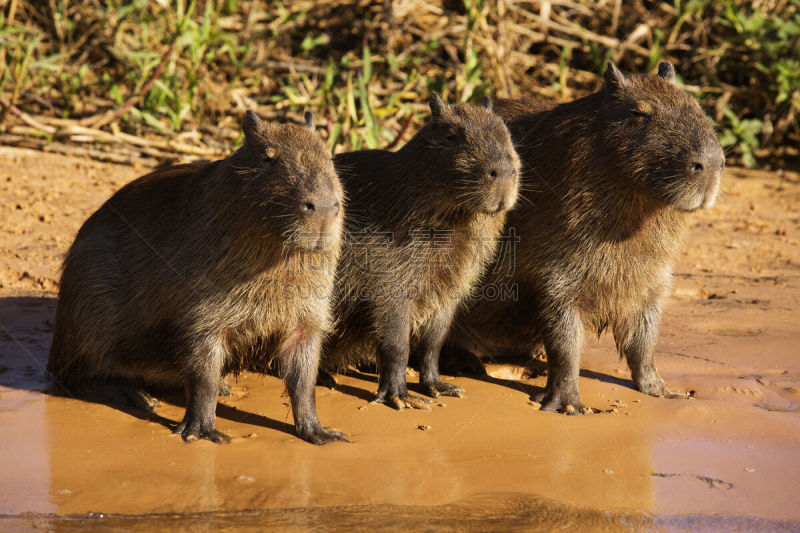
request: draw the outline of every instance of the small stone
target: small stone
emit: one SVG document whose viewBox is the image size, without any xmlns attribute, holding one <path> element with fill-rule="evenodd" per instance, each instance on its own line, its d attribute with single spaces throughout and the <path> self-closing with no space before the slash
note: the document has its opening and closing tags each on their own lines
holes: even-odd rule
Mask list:
<svg viewBox="0 0 800 533">
<path fill-rule="evenodd" d="M 358 410 L 364 411 L 368 409 L 367 408 L 365 405 L 360 405 L 358 408 Z"/>
<path fill-rule="evenodd" d="M 240 475 L 235 478 L 237 481 L 248 482 L 252 482 L 256 479 L 253 476 L 245 474 L 241 474 L 243 475 Z"/>
<path fill-rule="evenodd" d="M 755 472 L 755 469 L 750 467 L 745 467 L 744 470 L 745 471 L 750 473 Z"/>
<path fill-rule="evenodd" d="M 447 405 L 446 403 L 441 402 L 437 404 L 439 407 L 446 407 Z"/>
<path fill-rule="evenodd" d="M 244 436 L 246 437 L 243 438 L 253 438 L 257 437 L 257 434 L 255 433 L 250 433 Z"/>
<path fill-rule="evenodd" d="M 431 426 L 429 425 L 418 425 L 417 428 L 423 431 L 426 431 L 431 429 Z"/>
<path fill-rule="evenodd" d="M 634 403 L 639 403 L 642 401 L 638 399 L 636 399 L 631 401 Z"/>
<path fill-rule="evenodd" d="M 527 402 L 529 403 L 528 404 L 534 407 L 539 408 L 541 407 L 541 403 L 531 400 Z"/>
<path fill-rule="evenodd" d="M 614 474 L 614 470 L 612 469 L 604 469 L 604 473 L 609 474 Z"/>
</svg>

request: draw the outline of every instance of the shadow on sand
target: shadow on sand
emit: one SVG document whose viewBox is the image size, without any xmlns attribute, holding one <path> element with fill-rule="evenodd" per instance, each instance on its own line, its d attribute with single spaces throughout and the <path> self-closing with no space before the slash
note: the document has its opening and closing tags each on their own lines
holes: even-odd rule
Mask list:
<svg viewBox="0 0 800 533">
<path fill-rule="evenodd" d="M 76 399 L 109 406 L 139 419 L 159 424 L 172 431 L 181 420 L 171 420 L 157 413 L 102 399 L 72 394 L 60 387 L 55 387 L 46 382 L 45 374 L 52 335 L 56 301 L 55 297 L 17 296 L 0 298 L 0 387 L 42 393 L 52 396 Z M 232 421 L 256 425 L 294 435 L 294 425 L 218 403 L 216 412 L 218 417 Z M 185 398 L 180 391 L 162 393 L 157 396 L 175 405 L 185 408 Z"/>
</svg>

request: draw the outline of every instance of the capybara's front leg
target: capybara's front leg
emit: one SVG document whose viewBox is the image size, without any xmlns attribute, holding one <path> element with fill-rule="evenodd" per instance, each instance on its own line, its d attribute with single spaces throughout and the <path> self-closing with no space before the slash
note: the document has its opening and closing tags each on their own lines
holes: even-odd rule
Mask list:
<svg viewBox="0 0 800 533">
<path fill-rule="evenodd" d="M 569 414 L 578 414 L 582 413 L 578 384 L 580 357 L 584 332 L 579 313 L 572 308 L 558 310 L 549 317 L 542 332 L 547 358 L 548 375 L 545 390 L 534 397 L 536 401 L 541 402 L 541 410 L 565 412 Z"/>
<path fill-rule="evenodd" d="M 463 388 L 452 384 L 442 382 L 439 373 L 439 358 L 442 347 L 449 331 L 455 309 L 448 309 L 437 314 L 426 323 L 421 334 L 418 351 L 421 355 L 420 360 L 420 382 L 425 392 L 432 397 L 436 398 L 442 395 L 448 396 L 463 397 L 465 392 Z"/>
<path fill-rule="evenodd" d="M 321 333 L 308 331 L 302 328 L 298 328 L 289 334 L 281 347 L 278 355 L 280 372 L 285 382 L 291 402 L 296 431 L 299 437 L 311 443 L 319 445 L 334 441 L 347 441 L 346 434 L 337 431 L 327 430 L 320 423 L 316 410 L 315 391 L 322 338 Z"/>
<path fill-rule="evenodd" d="M 410 326 L 410 301 L 401 299 L 393 309 L 391 315 L 378 325 L 378 354 L 379 386 L 375 401 L 379 403 L 385 403 L 399 410 L 408 407 L 420 409 L 429 409 L 429 402 L 422 398 L 408 393 L 405 373 L 409 358 Z"/>
<path fill-rule="evenodd" d="M 206 439 L 219 444 L 230 440 L 228 436 L 218 431 L 215 425 L 215 414 L 225 352 L 221 341 L 214 339 L 206 339 L 198 344 L 184 362 L 185 384 L 187 400 L 186 412 L 182 421 L 175 429 L 173 433 L 180 433 L 187 442 L 199 439 Z"/>
<path fill-rule="evenodd" d="M 636 317 L 631 323 L 615 328 L 614 335 L 620 354 L 625 356 L 636 387 L 640 392 L 653 396 L 671 398 L 687 398 L 689 394 L 674 392 L 669 390 L 659 375 L 654 362 L 654 354 L 661 314 L 659 305 L 653 304 Z"/>
</svg>

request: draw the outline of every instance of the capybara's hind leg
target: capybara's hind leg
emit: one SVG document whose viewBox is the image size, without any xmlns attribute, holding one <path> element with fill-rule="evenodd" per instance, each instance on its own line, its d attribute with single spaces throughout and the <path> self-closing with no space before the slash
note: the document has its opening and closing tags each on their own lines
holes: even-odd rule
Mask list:
<svg viewBox="0 0 800 533">
<path fill-rule="evenodd" d="M 299 328 L 291 333 L 284 343 L 278 354 L 280 371 L 287 387 L 292 406 L 292 411 L 298 436 L 306 441 L 319 445 L 338 440 L 347 441 L 346 434 L 337 431 L 327 430 L 321 425 L 316 412 L 315 397 L 315 389 L 321 344 L 322 339 L 319 333 L 307 331 Z"/>
<path fill-rule="evenodd" d="M 615 328 L 614 335 L 616 343 L 621 354 L 625 356 L 636 387 L 640 392 L 653 396 L 669 398 L 687 398 L 689 394 L 670 391 L 658 373 L 654 361 L 654 353 L 658 335 L 658 327 L 660 320 L 660 311 L 657 306 L 652 306 L 642 313 L 629 328 Z"/>
<path fill-rule="evenodd" d="M 439 314 L 431 319 L 425 326 L 420 339 L 419 350 L 421 354 L 420 365 L 420 382 L 425 393 L 437 399 L 440 395 L 459 397 L 463 397 L 465 392 L 463 388 L 452 384 L 442 382 L 439 373 L 439 356 L 452 320 L 453 311 L 449 310 Z"/>
<path fill-rule="evenodd" d="M 228 436 L 218 431 L 215 425 L 215 414 L 221 378 L 221 374 L 224 357 L 224 350 L 220 341 L 208 341 L 200 344 L 187 358 L 185 362 L 185 381 L 187 400 L 186 411 L 182 422 L 174 429 L 174 433 L 180 433 L 187 442 L 199 439 L 206 439 L 216 443 L 230 440 Z"/>
<path fill-rule="evenodd" d="M 421 409 L 430 409 L 428 400 L 408 393 L 405 373 L 409 358 L 409 340 L 410 328 L 408 304 L 404 306 L 399 305 L 395 308 L 395 312 L 387 322 L 379 326 L 378 350 L 379 386 L 375 401 L 379 403 L 384 403 L 400 410 L 406 407 Z"/>
<path fill-rule="evenodd" d="M 582 414 L 578 385 L 580 356 L 584 332 L 580 317 L 577 311 L 570 309 L 565 309 L 554 314 L 550 321 L 543 329 L 543 338 L 547 355 L 547 383 L 544 391 L 534 396 L 534 400 L 541 403 L 541 410 L 565 412 L 569 414 Z"/>
</svg>

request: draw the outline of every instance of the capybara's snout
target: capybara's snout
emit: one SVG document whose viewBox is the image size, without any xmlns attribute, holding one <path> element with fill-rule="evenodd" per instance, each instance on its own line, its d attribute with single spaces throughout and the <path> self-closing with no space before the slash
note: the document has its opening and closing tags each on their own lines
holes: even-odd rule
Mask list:
<svg viewBox="0 0 800 533">
<path fill-rule="evenodd" d="M 715 203 L 718 193 L 725 162 L 724 153 L 719 143 L 715 137 L 710 138 L 694 143 L 694 149 L 690 150 L 684 158 L 682 172 L 678 173 L 681 177 L 675 186 L 674 205 L 679 209 L 685 211 L 692 211 L 711 208 Z"/>
<path fill-rule="evenodd" d="M 517 199 L 519 183 L 518 178 L 520 172 L 518 159 L 514 157 L 505 157 L 500 160 L 495 162 L 487 167 L 485 182 L 489 190 L 486 196 L 486 201 L 484 207 L 488 213 L 497 213 L 510 210 L 515 204 Z"/>
<path fill-rule="evenodd" d="M 691 155 L 687 163 L 686 171 L 692 182 L 697 183 L 697 208 L 707 209 L 713 206 L 716 200 L 725 161 L 724 152 L 715 138 L 713 142 L 708 142 Z"/>
<path fill-rule="evenodd" d="M 342 203 L 335 193 L 318 193 L 304 196 L 299 203 L 299 209 L 305 230 L 304 248 L 320 250 L 329 247 L 337 240 L 342 222 Z"/>
</svg>

